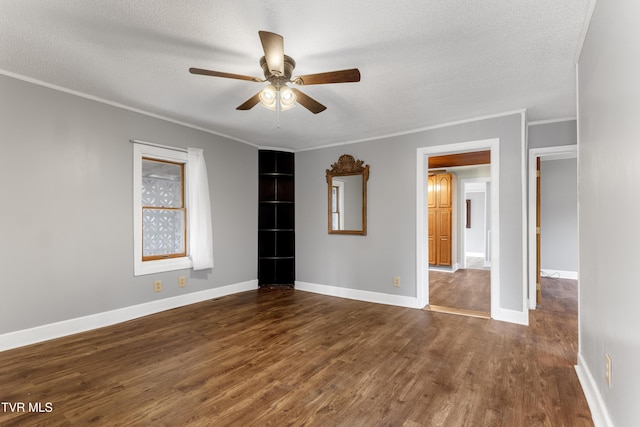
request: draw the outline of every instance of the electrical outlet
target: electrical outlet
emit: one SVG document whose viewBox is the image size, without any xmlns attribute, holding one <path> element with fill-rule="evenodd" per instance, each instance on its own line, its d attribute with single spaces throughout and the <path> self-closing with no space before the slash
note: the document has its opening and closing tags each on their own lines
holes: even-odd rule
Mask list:
<svg viewBox="0 0 640 427">
<path fill-rule="evenodd" d="M 156 292 L 158 292 L 162 291 L 162 284 L 161 280 L 155 280 L 153 284 L 155 293 Z"/>
<path fill-rule="evenodd" d="M 396 287 L 400 287 L 401 281 L 400 277 L 399 276 L 395 276 L 393 279 L 393 286 Z"/>
<path fill-rule="evenodd" d="M 180 276 L 178 279 L 178 284 L 181 288 L 186 286 L 186 277 L 184 276 Z"/>
<path fill-rule="evenodd" d="M 607 353 L 605 353 L 605 377 L 608 387 L 611 387 L 612 383 L 612 363 L 610 355 Z"/>
</svg>

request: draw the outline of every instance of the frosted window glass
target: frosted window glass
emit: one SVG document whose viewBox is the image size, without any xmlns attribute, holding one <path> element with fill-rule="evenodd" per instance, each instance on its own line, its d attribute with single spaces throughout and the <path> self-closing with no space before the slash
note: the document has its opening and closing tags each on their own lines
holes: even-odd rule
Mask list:
<svg viewBox="0 0 640 427">
<path fill-rule="evenodd" d="M 183 173 L 182 171 L 183 165 L 179 164 L 142 159 L 142 206 L 165 207 L 175 207 L 179 208 L 183 207 L 183 192 L 182 181 Z"/>
<path fill-rule="evenodd" d="M 184 228 L 184 210 L 170 210 L 143 208 L 143 256 L 145 257 L 179 253 L 185 252 Z"/>
<path fill-rule="evenodd" d="M 161 179 L 149 178 L 143 178 L 142 181 L 143 188 L 142 195 L 142 203 L 144 206 L 163 207 L 182 207 L 182 187 L 181 182 L 170 181 Z"/>
</svg>

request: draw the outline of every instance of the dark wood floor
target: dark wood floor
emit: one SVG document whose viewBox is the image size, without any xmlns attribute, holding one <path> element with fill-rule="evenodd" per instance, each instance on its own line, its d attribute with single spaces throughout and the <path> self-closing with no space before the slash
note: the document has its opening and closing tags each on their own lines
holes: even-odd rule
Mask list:
<svg viewBox="0 0 640 427">
<path fill-rule="evenodd" d="M 429 271 L 429 301 L 431 305 L 490 313 L 491 307 L 490 282 L 490 271 L 486 270 L 468 269 L 460 269 L 454 272 Z"/>
<path fill-rule="evenodd" d="M 286 425 L 365 426 L 592 426 L 589 410 L 574 370 L 577 351 L 577 318 L 574 289 L 567 285 L 560 293 L 572 295 L 533 312 L 529 327 L 488 320 L 341 299 L 293 290 L 252 291 L 176 309 L 102 329 L 0 353 L 0 400 L 4 402 L 52 402 L 50 413 L 0 413 L 0 425 L 127 425 L 282 426 Z"/>
</svg>

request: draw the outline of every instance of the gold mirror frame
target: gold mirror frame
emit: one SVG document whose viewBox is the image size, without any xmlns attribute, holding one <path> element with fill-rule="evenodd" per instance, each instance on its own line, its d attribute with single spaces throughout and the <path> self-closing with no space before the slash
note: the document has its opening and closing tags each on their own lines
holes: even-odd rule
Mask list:
<svg viewBox="0 0 640 427">
<path fill-rule="evenodd" d="M 367 235 L 367 183 L 369 176 L 369 165 L 364 165 L 364 161 L 360 160 L 356 160 L 353 156 L 347 154 L 343 154 L 336 163 L 331 164 L 331 169 L 326 169 L 326 179 L 328 187 L 328 234 L 335 234 L 362 235 Z M 333 224 L 333 196 L 333 178 L 338 177 L 355 176 L 358 175 L 362 177 L 362 220 L 360 229 L 334 229 Z"/>
</svg>

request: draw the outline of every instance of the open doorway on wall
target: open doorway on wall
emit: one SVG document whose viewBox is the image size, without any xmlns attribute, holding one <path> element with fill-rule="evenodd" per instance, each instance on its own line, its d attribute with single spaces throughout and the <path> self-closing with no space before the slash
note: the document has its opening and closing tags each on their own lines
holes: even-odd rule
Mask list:
<svg viewBox="0 0 640 427">
<path fill-rule="evenodd" d="M 460 211 L 463 215 L 460 227 L 461 231 L 461 252 L 464 256 L 461 260 L 461 268 L 488 271 L 491 265 L 491 215 L 490 206 L 491 190 L 490 165 L 464 167 L 460 172 L 460 185 L 464 211 Z M 473 177 L 465 179 L 464 175 Z"/>
<path fill-rule="evenodd" d="M 577 291 L 578 250 L 577 239 L 577 145 L 568 145 L 533 149 L 529 150 L 529 306 L 531 310 L 541 307 L 546 308 L 563 306 L 563 295 L 575 295 Z"/>
<path fill-rule="evenodd" d="M 491 310 L 491 150 L 482 150 L 462 153 L 450 153 L 429 157 L 428 164 L 427 191 L 428 228 L 429 310 L 480 317 L 489 318 Z"/>
</svg>

